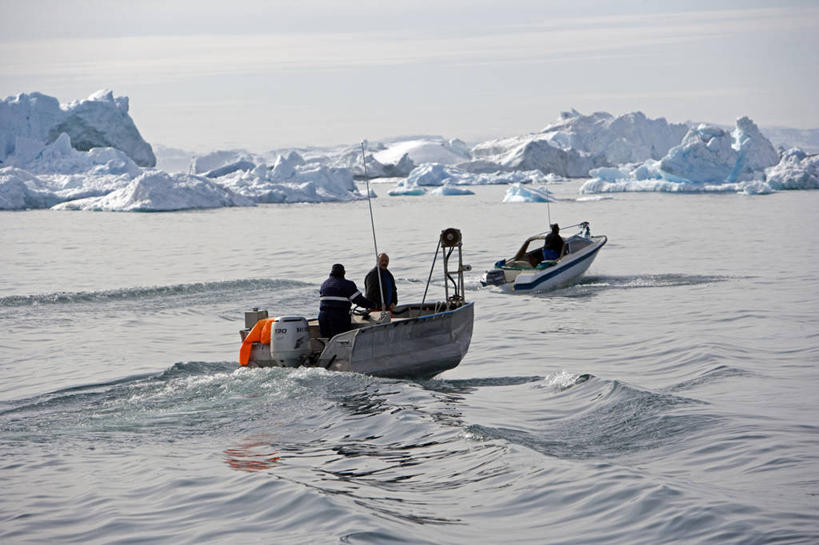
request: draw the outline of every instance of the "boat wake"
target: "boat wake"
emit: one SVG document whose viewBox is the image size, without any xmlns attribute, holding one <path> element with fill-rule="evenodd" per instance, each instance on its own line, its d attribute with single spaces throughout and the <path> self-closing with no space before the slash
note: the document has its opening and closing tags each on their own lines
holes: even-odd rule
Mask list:
<svg viewBox="0 0 819 545">
<path fill-rule="evenodd" d="M 146 299 L 198 297 L 204 294 L 217 295 L 246 294 L 250 293 L 313 286 L 307 282 L 277 279 L 243 279 L 229 281 L 180 284 L 165 286 L 140 287 L 88 292 L 57 292 L 41 294 L 0 297 L 0 307 L 24 307 L 44 305 L 66 305 L 82 303 L 97 303 L 129 301 Z"/>
<path fill-rule="evenodd" d="M 599 292 L 615 289 L 620 290 L 675 287 L 686 287 L 711 284 L 719 282 L 731 281 L 734 277 L 714 275 L 691 275 L 672 273 L 659 274 L 624 276 L 598 275 L 588 275 L 569 285 L 552 291 L 535 295 L 542 297 L 583 297 L 595 294 Z"/>
</svg>

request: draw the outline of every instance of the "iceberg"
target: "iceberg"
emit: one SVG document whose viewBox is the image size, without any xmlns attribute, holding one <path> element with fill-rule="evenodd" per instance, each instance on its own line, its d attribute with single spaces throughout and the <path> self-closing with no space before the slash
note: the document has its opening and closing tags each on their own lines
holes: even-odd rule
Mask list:
<svg viewBox="0 0 819 545">
<path fill-rule="evenodd" d="M 688 132 L 679 145 L 671 148 L 664 158 L 612 167 L 594 169 L 589 172 L 593 177 L 580 188 L 580 194 L 611 192 L 652 191 L 689 193 L 714 192 L 735 192 L 747 194 L 769 194 L 773 189 L 766 181 L 766 170 L 780 163 L 778 153 L 748 117 L 742 117 L 737 120 L 736 128 L 731 133 L 715 126 L 702 124 Z"/>
<path fill-rule="evenodd" d="M 448 189 L 435 192 L 434 194 L 441 195 L 468 194 L 454 190 L 454 186 L 546 183 L 547 179 L 543 173 L 537 170 L 526 171 L 483 173 L 472 173 L 457 167 L 431 163 L 422 165 L 414 169 L 406 179 L 400 180 L 392 190 L 387 193 L 391 196 L 414 196 L 426 194 L 425 187 L 439 187 L 446 186 Z"/>
<path fill-rule="evenodd" d="M 422 187 L 417 186 L 411 187 L 405 187 L 399 185 L 392 189 L 393 190 L 388 191 L 388 195 L 393 196 L 421 196 L 426 194 L 426 189 Z"/>
<path fill-rule="evenodd" d="M 394 163 L 384 163 L 378 160 L 375 153 L 365 153 L 366 161 L 366 177 L 369 179 L 378 178 L 405 177 L 416 166 L 408 154 L 404 154 Z M 339 156 L 335 157 L 331 155 L 314 157 L 313 162 L 326 165 L 333 168 L 343 168 L 351 170 L 357 179 L 365 179 L 365 171 L 361 159 L 361 147 L 352 147 L 347 149 Z M 376 149 L 385 149 L 382 144 L 375 144 Z"/>
<path fill-rule="evenodd" d="M 252 162 L 246 159 L 240 159 L 240 160 L 212 170 L 204 174 L 205 177 L 212 178 L 218 178 L 232 173 L 238 171 L 246 171 L 254 169 L 257 166 Z"/>
<path fill-rule="evenodd" d="M 194 175 L 180 174 L 169 174 L 162 171 L 149 170 L 130 182 L 126 187 L 111 192 L 103 196 L 84 198 L 58 204 L 52 208 L 58 210 L 140 211 L 145 212 L 174 211 L 193 209 L 201 209 L 236 206 L 254 206 L 253 202 L 245 197 L 238 195 L 206 178 Z"/>
<path fill-rule="evenodd" d="M 474 195 L 474 192 L 464 187 L 460 187 L 449 183 L 447 183 L 429 192 L 429 195 L 438 196 L 453 196 Z"/>
<path fill-rule="evenodd" d="M 473 161 L 457 165 L 471 171 L 536 169 L 565 178 L 587 177 L 591 169 L 663 157 L 672 146 L 678 145 L 688 129 L 684 124 L 669 124 L 664 118 L 649 119 L 641 112 L 634 112 L 616 117 L 604 112 L 599 112 L 585 116 L 573 110 L 561 114 L 559 121 L 546 127 L 538 133 L 484 142 L 472 148 Z"/>
<path fill-rule="evenodd" d="M 498 171 L 491 173 L 475 173 L 453 166 L 430 163 L 415 168 L 409 175 L 406 180 L 405 186 L 440 186 L 446 183 L 453 185 L 496 185 L 516 183 L 544 183 L 548 180 L 545 175 L 538 170 L 525 170 L 508 172 Z"/>
<path fill-rule="evenodd" d="M 39 93 L 21 94 L 0 101 L 0 163 L 5 163 L 7 158 L 16 152 L 18 138 L 37 141 L 43 144 L 51 144 L 63 133 L 69 136 L 73 147 L 81 152 L 97 148 L 115 148 L 123 152 L 139 166 L 152 167 L 157 163 L 151 147 L 141 136 L 129 114 L 129 101 L 127 97 L 114 97 L 111 90 L 101 90 L 80 101 L 74 101 L 66 105 L 60 105 L 56 98 Z"/>
<path fill-rule="evenodd" d="M 37 174 L 77 174 L 84 173 L 100 175 L 105 174 L 127 175 L 132 178 L 138 175 L 141 170 L 133 160 L 122 151 L 112 148 L 94 148 L 85 152 L 79 151 L 74 147 L 68 134 L 62 132 L 55 141 L 50 144 L 44 144 L 36 140 L 18 139 L 18 153 L 7 158 L 6 164 Z"/>
<path fill-rule="evenodd" d="M 649 119 L 640 111 L 628 113 L 617 117 L 605 112 L 599 112 L 586 116 L 574 110 L 561 113 L 559 121 L 544 128 L 541 133 L 551 144 L 565 150 L 572 149 L 594 155 L 603 155 L 608 163 L 613 165 L 643 161 L 649 159 L 659 159 L 665 155 L 671 147 L 678 145 L 689 129 L 685 124 L 670 124 L 663 118 Z"/>
<path fill-rule="evenodd" d="M 191 172 L 193 161 L 197 155 L 190 151 L 166 146 L 159 144 L 152 144 L 152 148 L 157 160 L 155 167 L 160 170 L 168 172 Z"/>
<path fill-rule="evenodd" d="M 504 203 L 554 202 L 554 199 L 549 191 L 544 188 L 526 187 L 516 182 L 509 187 L 503 200 Z"/>
<path fill-rule="evenodd" d="M 765 172 L 768 185 L 774 189 L 781 190 L 804 189 L 819 189 L 819 154 L 810 155 L 798 148 L 792 148 L 783 152 L 779 163 L 774 166 L 767 168 Z"/>
<path fill-rule="evenodd" d="M 345 168 L 333 168 L 323 165 L 307 164 L 297 152 L 293 151 L 287 156 L 280 155 L 272 168 L 263 163 L 249 168 L 233 168 L 227 175 L 212 179 L 217 183 L 257 203 L 332 202 L 348 201 L 365 199 L 367 195 L 360 192 L 355 183 L 352 171 Z"/>
<path fill-rule="evenodd" d="M 125 186 L 143 171 L 126 154 L 113 148 L 94 148 L 86 152 L 78 151 L 72 147 L 68 135 L 62 133 L 53 144 L 44 145 L 38 140 L 18 139 L 17 153 L 7 158 L 8 167 L 0 169 L 9 179 L 14 178 L 26 186 L 28 196 L 21 201 L 19 184 L 3 185 L 0 189 L 0 199 L 5 200 L 4 209 L 48 208 L 60 202 L 80 198 L 102 195 Z"/>
<path fill-rule="evenodd" d="M 11 167 L 0 168 L 0 210 L 18 210 L 48 208 L 61 201 L 51 190 L 47 188 L 45 183 L 29 172 Z"/>
<path fill-rule="evenodd" d="M 470 160 L 472 155 L 465 143 L 457 139 L 448 140 L 438 137 L 426 137 L 394 141 L 384 144 L 381 150 L 373 154 L 374 159 L 382 164 L 398 164 L 406 156 L 413 164 L 432 163 L 451 165 Z"/>
<path fill-rule="evenodd" d="M 205 174 L 209 172 L 215 171 L 223 167 L 243 161 L 247 161 L 253 163 L 263 162 L 263 160 L 244 150 L 217 150 L 201 155 L 194 156 L 190 164 L 190 169 L 193 174 Z"/>
<path fill-rule="evenodd" d="M 553 174 L 566 178 L 586 177 L 590 169 L 609 165 L 603 155 L 593 155 L 573 149 L 564 150 L 554 145 L 542 134 L 488 141 L 477 145 L 472 150 L 474 161 L 458 164 L 459 168 L 473 172 L 486 172 L 492 170 L 516 171 L 521 170 L 538 170 L 545 174 Z"/>
</svg>

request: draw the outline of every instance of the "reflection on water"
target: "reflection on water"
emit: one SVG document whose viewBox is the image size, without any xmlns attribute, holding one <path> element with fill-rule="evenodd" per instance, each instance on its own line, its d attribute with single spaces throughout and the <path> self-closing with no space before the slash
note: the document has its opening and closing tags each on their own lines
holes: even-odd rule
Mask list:
<svg viewBox="0 0 819 545">
<path fill-rule="evenodd" d="M 235 447 L 224 450 L 224 461 L 231 468 L 238 471 L 249 472 L 256 472 L 271 469 L 276 466 L 280 459 L 277 451 L 271 450 L 272 446 L 268 442 L 262 441 L 248 441 Z"/>
</svg>

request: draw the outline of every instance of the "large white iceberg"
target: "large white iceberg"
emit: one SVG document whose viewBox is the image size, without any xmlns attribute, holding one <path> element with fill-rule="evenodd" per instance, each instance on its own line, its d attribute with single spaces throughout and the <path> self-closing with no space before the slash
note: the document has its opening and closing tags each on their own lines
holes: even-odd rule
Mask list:
<svg viewBox="0 0 819 545">
<path fill-rule="evenodd" d="M 254 206 L 252 201 L 225 188 L 204 177 L 180 173 L 170 174 L 155 170 L 148 170 L 132 181 L 125 187 L 102 196 L 75 200 L 58 204 L 52 208 L 59 210 L 140 211 L 145 212 L 172 211 L 238 206 Z"/>
<path fill-rule="evenodd" d="M 635 112 L 616 117 L 604 112 L 598 112 L 586 117 L 574 110 L 562 113 L 558 122 L 547 126 L 541 132 L 517 137 L 487 141 L 472 148 L 473 161 L 457 166 L 475 172 L 503 169 L 508 170 L 535 169 L 565 177 L 586 177 L 591 169 L 650 159 L 659 159 L 686 134 L 687 127 L 683 124 L 669 124 L 662 118 L 650 120 L 641 112 Z"/>
<path fill-rule="evenodd" d="M 488 172 L 500 170 L 510 171 L 527 170 L 538 170 L 546 174 L 551 173 L 563 177 L 585 177 L 592 168 L 608 165 L 604 155 L 593 155 L 572 149 L 565 150 L 554 145 L 542 134 L 531 135 L 487 141 L 472 148 L 473 160 L 457 165 L 461 169 L 473 172 Z"/>
<path fill-rule="evenodd" d="M 126 154 L 113 148 L 94 148 L 86 152 L 78 151 L 72 147 L 68 136 L 63 132 L 54 143 L 44 145 L 38 140 L 18 139 L 17 153 L 7 158 L 8 167 L 0 169 L 0 179 L 13 183 L 0 184 L 0 201 L 4 202 L 2 209 L 48 208 L 60 202 L 105 194 L 125 186 L 143 172 Z M 26 187 L 26 197 L 21 199 L 21 184 Z"/>
<path fill-rule="evenodd" d="M 104 148 L 93 148 L 85 152 L 79 151 L 73 146 L 70 137 L 65 133 L 61 133 L 55 141 L 49 144 L 44 144 L 38 140 L 18 139 L 17 153 L 8 157 L 6 163 L 11 166 L 26 170 L 35 174 L 82 174 L 92 175 L 113 174 L 117 175 L 124 174 L 132 178 L 140 174 L 141 170 L 131 158 L 120 150 L 108 147 Z"/>
<path fill-rule="evenodd" d="M 689 128 L 684 124 L 670 124 L 663 118 L 649 119 L 640 111 L 628 113 L 617 117 L 605 112 L 597 112 L 587 116 L 572 110 L 561 114 L 559 121 L 544 128 L 541 133 L 551 144 L 566 150 L 572 149 L 594 155 L 603 155 L 609 164 L 613 165 L 661 158 L 674 146 L 680 143 Z"/>
<path fill-rule="evenodd" d="M 0 100 L 0 164 L 5 163 L 8 157 L 16 153 L 19 138 L 44 144 L 52 143 L 63 133 L 68 134 L 75 149 L 85 151 L 95 148 L 113 147 L 127 154 L 138 166 L 152 167 L 157 163 L 151 147 L 141 136 L 129 114 L 129 102 L 127 97 L 114 97 L 110 90 L 101 90 L 82 100 L 60 105 L 56 98 L 39 93 L 21 94 Z"/>
<path fill-rule="evenodd" d="M 446 140 L 439 137 L 425 137 L 419 138 L 401 139 L 383 144 L 380 150 L 373 154 L 374 159 L 382 164 L 398 164 L 405 156 L 416 165 L 427 163 L 434 163 L 448 165 L 454 165 L 471 159 L 471 153 L 465 143 L 457 139 Z"/>
<path fill-rule="evenodd" d="M 680 144 L 670 149 L 667 155 L 659 160 L 648 160 L 643 163 L 596 169 L 589 172 L 594 178 L 585 183 L 580 189 L 580 193 L 591 193 L 637 191 L 688 192 L 737 192 L 751 194 L 771 193 L 772 188 L 766 181 L 765 170 L 779 163 L 779 155 L 768 140 L 762 135 L 756 125 L 747 116 L 737 120 L 736 128 L 729 132 L 718 127 L 702 124 L 688 132 Z"/>
</svg>

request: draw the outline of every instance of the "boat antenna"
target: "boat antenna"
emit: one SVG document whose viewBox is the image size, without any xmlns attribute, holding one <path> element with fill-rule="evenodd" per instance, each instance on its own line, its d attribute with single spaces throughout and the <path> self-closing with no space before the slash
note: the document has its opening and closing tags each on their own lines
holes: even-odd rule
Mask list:
<svg viewBox="0 0 819 545">
<path fill-rule="evenodd" d="M 551 192 L 547 189 L 546 201 L 547 207 L 547 222 L 548 220 L 547 230 L 548 232 L 551 228 L 552 222 L 551 223 L 550 204 L 550 198 Z"/>
<path fill-rule="evenodd" d="M 369 178 L 367 174 L 365 149 L 367 144 L 367 140 L 363 140 L 361 143 L 363 169 L 366 186 L 369 210 L 375 255 L 375 264 L 379 285 L 380 300 L 382 312 L 386 311 L 385 306 L 383 289 L 378 256 L 379 254 L 377 246 L 376 235 L 374 224 L 374 219 L 371 201 L 371 195 L 369 183 Z"/>
</svg>

